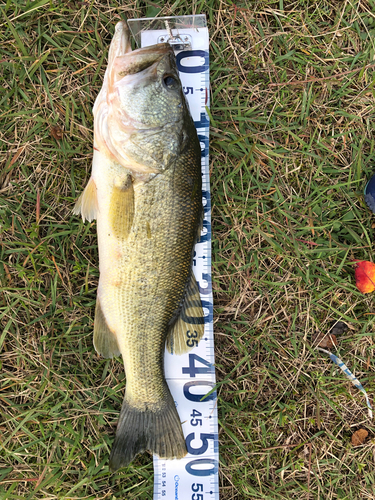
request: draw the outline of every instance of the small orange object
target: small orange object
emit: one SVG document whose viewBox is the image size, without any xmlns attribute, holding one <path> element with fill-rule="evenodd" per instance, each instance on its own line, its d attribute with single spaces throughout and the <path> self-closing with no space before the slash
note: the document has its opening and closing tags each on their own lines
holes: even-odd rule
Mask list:
<svg viewBox="0 0 375 500">
<path fill-rule="evenodd" d="M 370 293 L 375 290 L 375 264 L 371 262 L 367 261 L 356 261 L 355 277 L 356 281 L 356 285 L 360 292 L 365 294 L 366 293 Z"/>
</svg>

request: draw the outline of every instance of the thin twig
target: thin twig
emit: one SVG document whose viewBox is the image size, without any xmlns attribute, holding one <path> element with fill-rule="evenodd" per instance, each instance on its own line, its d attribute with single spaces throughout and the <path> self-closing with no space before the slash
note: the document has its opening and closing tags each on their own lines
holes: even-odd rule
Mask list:
<svg viewBox="0 0 375 500">
<path fill-rule="evenodd" d="M 309 450 L 309 457 L 308 472 L 307 485 L 308 491 L 307 500 L 309 500 L 310 496 L 310 489 L 311 471 L 311 463 L 312 447 L 312 443 L 310 443 L 308 444 Z"/>
<path fill-rule="evenodd" d="M 264 447 L 262 451 L 266 451 L 278 449 L 291 448 L 297 447 L 303 444 L 304 443 L 298 443 L 296 444 L 283 445 L 271 447 L 265 448 Z"/>
</svg>

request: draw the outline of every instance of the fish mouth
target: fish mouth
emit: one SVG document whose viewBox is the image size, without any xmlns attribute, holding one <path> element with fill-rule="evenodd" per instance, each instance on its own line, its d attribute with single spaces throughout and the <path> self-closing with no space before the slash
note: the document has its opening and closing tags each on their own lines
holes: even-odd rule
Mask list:
<svg viewBox="0 0 375 500">
<path fill-rule="evenodd" d="M 134 53 L 141 54 L 144 52 L 162 52 L 173 51 L 172 47 L 167 43 L 161 43 L 133 50 L 131 49 L 130 36 L 130 31 L 125 21 L 121 21 L 116 24 L 114 37 L 111 45 L 116 45 L 116 55 L 119 56 L 127 54 L 131 52 Z"/>
<path fill-rule="evenodd" d="M 132 50 L 130 40 L 130 32 L 125 22 L 122 21 L 116 24 L 114 39 L 111 45 L 111 53 L 109 57 L 110 79 L 110 86 L 117 82 L 125 76 L 139 73 L 152 66 L 156 66 L 167 54 L 173 54 L 173 48 L 167 43 L 161 43 L 150 46 Z"/>
<path fill-rule="evenodd" d="M 114 39 L 111 45 L 116 51 L 116 56 L 111 59 L 108 68 L 108 89 L 107 102 L 111 109 L 110 116 L 116 114 L 117 118 L 121 118 L 117 123 L 123 132 L 130 134 L 137 131 L 142 133 L 151 135 L 160 130 L 163 126 L 149 128 L 142 123 L 130 117 L 126 109 L 119 104 L 120 87 L 125 86 L 131 86 L 135 87 L 143 82 L 148 82 L 154 80 L 157 76 L 159 64 L 161 64 L 165 67 L 170 67 L 174 56 L 173 48 L 167 43 L 162 43 L 149 46 L 134 50 L 131 49 L 130 38 L 130 32 L 125 22 L 122 21 L 116 24 Z"/>
<path fill-rule="evenodd" d="M 128 156 L 122 145 L 130 139 L 133 134 L 139 134 L 144 137 L 156 134 L 163 128 L 165 124 L 150 127 L 147 123 L 143 123 L 137 117 L 131 116 L 127 107 L 121 104 L 120 95 L 120 88 L 130 86 L 135 87 L 139 84 L 155 79 L 158 72 L 159 64 L 168 68 L 173 63 L 174 51 L 168 43 L 162 43 L 134 50 L 131 49 L 130 32 L 125 22 L 121 21 L 116 25 L 108 56 L 108 65 L 105 74 L 102 88 L 96 100 L 94 107 L 94 133 L 95 143 L 98 150 L 108 157 L 116 161 L 131 171 L 134 176 L 144 175 L 157 172 L 154 167 L 139 164 Z"/>
</svg>

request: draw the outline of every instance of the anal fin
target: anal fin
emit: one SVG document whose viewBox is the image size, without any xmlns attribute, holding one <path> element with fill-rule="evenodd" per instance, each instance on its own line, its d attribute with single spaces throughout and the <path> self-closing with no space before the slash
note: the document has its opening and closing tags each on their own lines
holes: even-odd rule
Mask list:
<svg viewBox="0 0 375 500">
<path fill-rule="evenodd" d="M 168 352 L 179 355 L 187 352 L 196 347 L 203 336 L 204 332 L 204 320 L 198 285 L 192 271 L 191 276 L 186 291 L 184 300 L 178 317 L 169 330 L 166 341 L 166 345 Z"/>
<path fill-rule="evenodd" d="M 97 192 L 97 188 L 95 182 L 92 177 L 91 177 L 83 192 L 79 197 L 77 201 L 73 210 L 73 213 L 77 215 L 81 214 L 83 221 L 87 220 L 90 222 L 97 218 L 98 208 Z"/>
<path fill-rule="evenodd" d="M 109 328 L 106 321 L 100 305 L 99 299 L 97 298 L 95 314 L 94 327 L 94 332 L 93 341 L 96 352 L 101 355 L 105 358 L 112 358 L 121 354 L 119 349 L 117 340 L 114 334 Z"/>
</svg>

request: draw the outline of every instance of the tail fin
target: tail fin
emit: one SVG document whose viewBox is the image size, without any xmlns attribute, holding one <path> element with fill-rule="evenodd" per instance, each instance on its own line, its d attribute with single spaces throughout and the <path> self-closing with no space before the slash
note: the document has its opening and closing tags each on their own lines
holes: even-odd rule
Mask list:
<svg viewBox="0 0 375 500">
<path fill-rule="evenodd" d="M 127 466 L 134 458 L 138 454 L 147 450 L 158 455 L 161 458 L 169 459 L 176 458 L 181 458 L 187 454 L 187 451 L 183 434 L 180 420 L 172 398 L 170 396 L 167 401 L 163 401 L 158 409 L 148 409 L 143 411 L 131 406 L 124 399 L 119 419 L 115 439 L 110 456 L 109 467 L 112 472 L 121 467 Z"/>
</svg>

